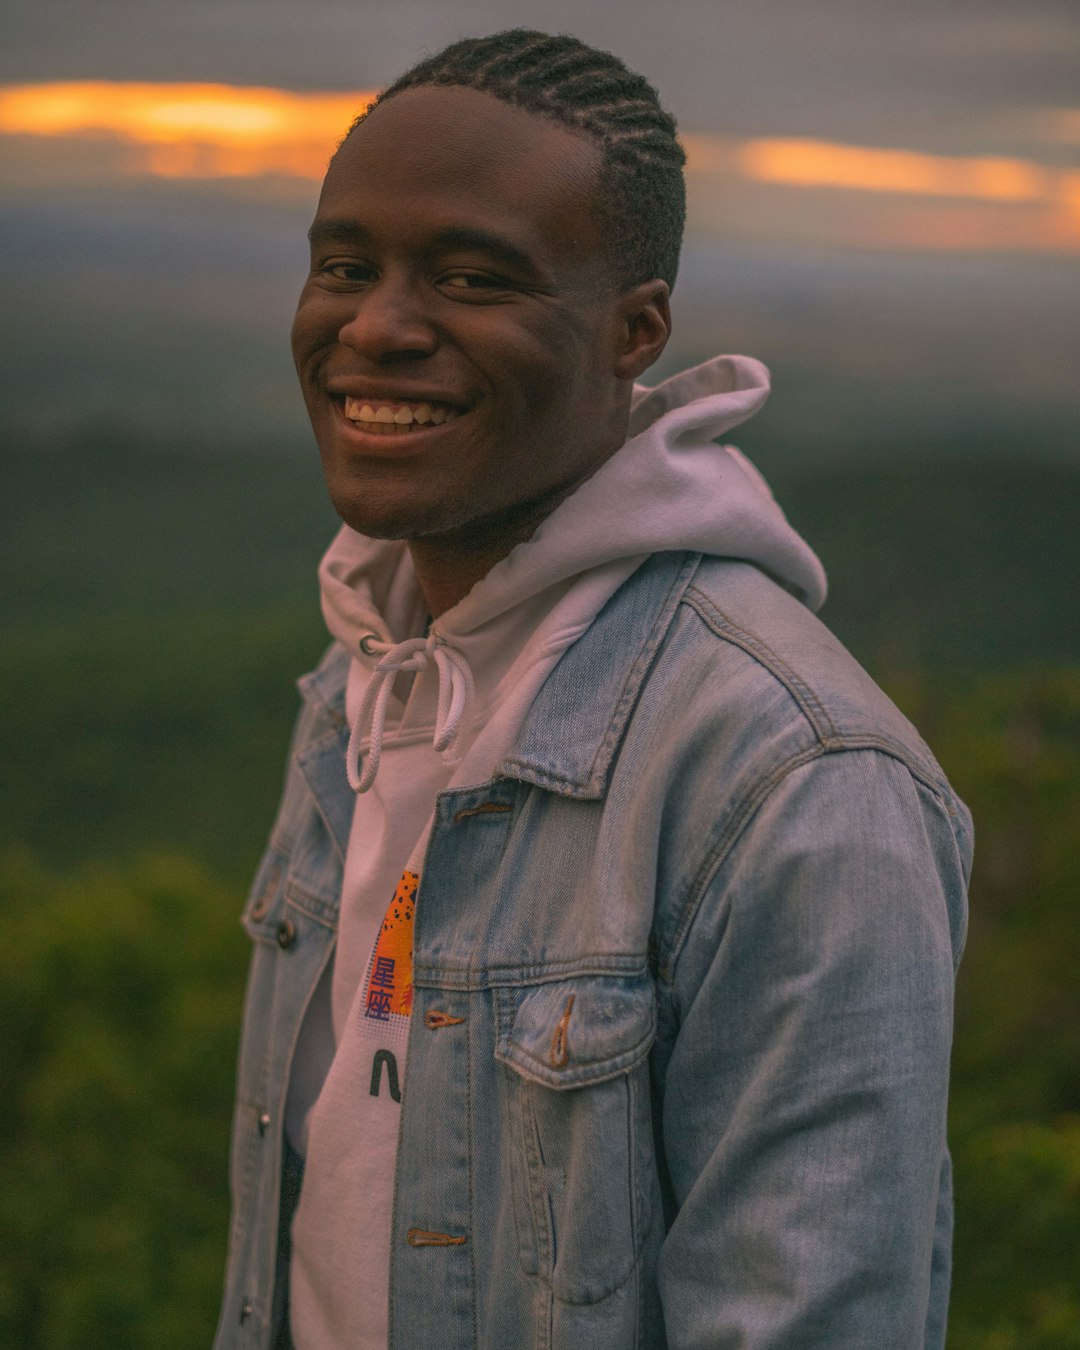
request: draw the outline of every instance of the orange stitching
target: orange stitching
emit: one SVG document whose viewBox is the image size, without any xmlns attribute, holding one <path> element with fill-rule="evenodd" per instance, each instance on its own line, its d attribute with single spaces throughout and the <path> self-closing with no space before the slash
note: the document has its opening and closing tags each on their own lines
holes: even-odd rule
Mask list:
<svg viewBox="0 0 1080 1350">
<path fill-rule="evenodd" d="M 465 1244 L 468 1239 L 464 1236 L 454 1236 L 447 1234 L 414 1228 L 410 1228 L 407 1234 L 407 1243 L 413 1247 L 428 1246 L 452 1246 Z"/>
<path fill-rule="evenodd" d="M 441 1010 L 431 1010 L 425 1014 L 425 1026 L 429 1029 L 439 1029 L 449 1026 L 462 1024 L 466 1019 L 459 1017 L 453 1017 Z"/>
<path fill-rule="evenodd" d="M 564 1068 L 569 1060 L 568 1037 L 568 1026 L 576 995 L 572 994 L 567 999 L 564 1011 L 553 1033 L 550 1052 L 550 1062 L 554 1068 Z"/>
<path fill-rule="evenodd" d="M 513 807 L 509 804 L 501 804 L 493 802 L 487 802 L 473 808 L 461 809 L 453 818 L 453 823 L 458 823 L 466 817 L 478 814 L 489 813 L 501 813 L 510 812 Z"/>
</svg>

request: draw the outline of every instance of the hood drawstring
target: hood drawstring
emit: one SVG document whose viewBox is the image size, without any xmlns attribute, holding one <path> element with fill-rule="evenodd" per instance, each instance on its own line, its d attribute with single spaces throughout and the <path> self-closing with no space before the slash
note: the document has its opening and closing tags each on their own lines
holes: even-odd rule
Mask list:
<svg viewBox="0 0 1080 1350">
<path fill-rule="evenodd" d="M 366 792 L 373 782 L 379 766 L 387 705 L 392 688 L 393 676 L 402 671 L 422 672 L 433 660 L 439 676 L 439 697 L 433 748 L 440 753 L 448 748 L 456 736 L 467 705 L 474 693 L 473 674 L 464 656 L 432 630 L 426 637 L 410 639 L 394 645 L 385 644 L 370 634 L 365 635 L 360 644 L 366 654 L 383 654 L 374 668 L 352 727 L 346 758 L 348 781 L 354 793 Z M 363 773 L 359 773 L 360 744 L 366 735 L 370 738 Z"/>
</svg>

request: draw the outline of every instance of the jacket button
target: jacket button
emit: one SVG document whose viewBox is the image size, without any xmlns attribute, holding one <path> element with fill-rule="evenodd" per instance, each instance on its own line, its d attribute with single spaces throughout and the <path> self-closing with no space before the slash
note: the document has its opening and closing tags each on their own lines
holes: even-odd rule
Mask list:
<svg viewBox="0 0 1080 1350">
<path fill-rule="evenodd" d="M 243 1324 L 250 1318 L 254 1310 L 250 1300 L 246 1299 L 242 1302 L 240 1309 L 239 1318 L 240 1323 Z"/>
<path fill-rule="evenodd" d="M 252 907 L 250 913 L 251 919 L 256 920 L 264 918 L 269 910 L 272 898 L 272 892 L 268 889 L 255 903 Z"/>
<path fill-rule="evenodd" d="M 296 931 L 295 926 L 290 920 L 286 919 L 279 924 L 276 933 L 276 939 L 278 944 L 281 949 L 288 949 L 295 943 L 296 937 Z"/>
</svg>

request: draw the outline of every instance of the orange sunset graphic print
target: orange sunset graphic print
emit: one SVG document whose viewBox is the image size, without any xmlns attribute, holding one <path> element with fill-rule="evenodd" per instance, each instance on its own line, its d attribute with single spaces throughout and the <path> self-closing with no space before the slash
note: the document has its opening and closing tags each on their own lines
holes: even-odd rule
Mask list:
<svg viewBox="0 0 1080 1350">
<path fill-rule="evenodd" d="M 413 1001 L 412 962 L 414 913 L 419 874 L 406 870 L 399 881 L 379 931 L 370 966 L 363 1017 L 387 1023 L 392 1015 L 409 1017 Z"/>
</svg>

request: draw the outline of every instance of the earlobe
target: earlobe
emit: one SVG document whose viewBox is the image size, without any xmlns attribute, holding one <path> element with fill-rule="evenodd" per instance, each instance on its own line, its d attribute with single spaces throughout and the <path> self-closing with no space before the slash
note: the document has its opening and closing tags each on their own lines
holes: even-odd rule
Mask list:
<svg viewBox="0 0 1080 1350">
<path fill-rule="evenodd" d="M 666 282 L 656 279 L 642 284 L 626 294 L 621 311 L 619 335 L 621 344 L 616 354 L 615 373 L 619 379 L 635 380 L 657 360 L 663 351 L 671 332 L 670 291 Z"/>
</svg>

